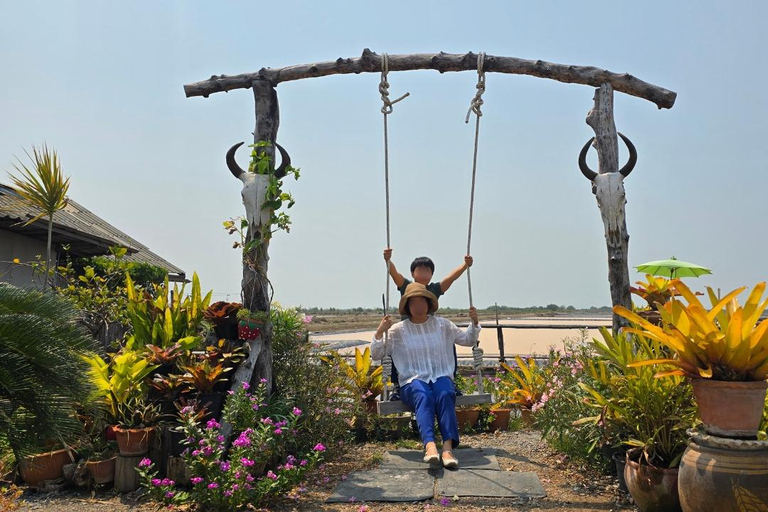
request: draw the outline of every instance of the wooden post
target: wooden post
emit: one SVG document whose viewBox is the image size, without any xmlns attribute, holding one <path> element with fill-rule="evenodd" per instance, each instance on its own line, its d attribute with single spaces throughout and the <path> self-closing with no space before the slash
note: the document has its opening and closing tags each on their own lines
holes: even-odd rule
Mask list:
<svg viewBox="0 0 768 512">
<path fill-rule="evenodd" d="M 138 474 L 136 470 L 140 461 L 147 455 L 127 456 L 117 455 L 115 470 L 114 489 L 120 493 L 131 492 L 137 490 L 140 483 Z"/>
<path fill-rule="evenodd" d="M 632 305 L 629 286 L 628 249 L 629 236 L 627 231 L 625 213 L 625 193 L 622 175 L 618 171 L 618 145 L 613 113 L 613 87 L 608 83 L 604 83 L 595 91 L 593 108 L 587 114 L 586 122 L 595 131 L 595 146 L 598 154 L 599 164 L 598 174 L 594 181 L 596 197 L 604 225 L 608 256 L 608 275 L 613 307 L 619 304 L 631 310 Z M 613 313 L 612 329 L 615 334 L 622 327 L 629 324 L 626 319 Z"/>
</svg>

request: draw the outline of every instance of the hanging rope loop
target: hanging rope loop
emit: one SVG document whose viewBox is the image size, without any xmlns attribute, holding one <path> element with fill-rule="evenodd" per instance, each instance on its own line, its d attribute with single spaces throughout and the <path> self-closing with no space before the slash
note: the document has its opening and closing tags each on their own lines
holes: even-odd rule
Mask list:
<svg viewBox="0 0 768 512">
<path fill-rule="evenodd" d="M 393 101 L 389 100 L 389 89 L 390 85 L 387 80 L 387 76 L 389 71 L 389 61 L 388 54 L 384 53 L 382 55 L 382 65 L 381 80 L 379 86 L 379 90 L 383 104 L 381 111 L 385 116 L 393 112 L 393 105 L 401 101 L 411 94 L 408 92 Z"/>
<path fill-rule="evenodd" d="M 478 67 L 478 82 L 476 85 L 476 92 L 475 96 L 472 100 L 465 119 L 465 123 L 469 123 L 470 116 L 474 112 L 478 118 L 483 115 L 481 109 L 484 102 L 481 97 L 485 91 L 485 75 L 484 66 L 485 54 L 484 52 L 480 52 L 477 59 Z"/>
</svg>

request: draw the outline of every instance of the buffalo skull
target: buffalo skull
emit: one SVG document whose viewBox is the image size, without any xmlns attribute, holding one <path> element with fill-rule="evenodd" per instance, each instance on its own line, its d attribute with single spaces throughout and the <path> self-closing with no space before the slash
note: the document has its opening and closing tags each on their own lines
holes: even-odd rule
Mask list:
<svg viewBox="0 0 768 512">
<path fill-rule="evenodd" d="M 269 225 L 270 213 L 269 208 L 264 208 L 270 176 L 245 171 L 236 163 L 235 154 L 237 150 L 245 142 L 240 142 L 229 149 L 226 155 L 226 162 L 231 173 L 243 183 L 241 194 L 245 208 L 251 239 L 256 237 L 256 231 L 261 232 L 261 227 Z M 274 176 L 279 179 L 285 176 L 287 168 L 290 164 L 290 158 L 286 150 L 281 145 L 274 143 L 281 155 L 282 161 L 280 167 L 275 170 Z"/>
<path fill-rule="evenodd" d="M 583 175 L 592 182 L 592 191 L 596 196 L 605 228 L 605 234 L 608 246 L 615 248 L 620 247 L 623 242 L 621 234 L 626 231 L 625 210 L 624 206 L 626 202 L 623 180 L 631 173 L 637 161 L 637 154 L 636 149 L 630 140 L 622 134 L 618 133 L 626 145 L 629 151 L 629 158 L 626 164 L 617 172 L 611 172 L 599 174 L 589 168 L 586 162 L 586 155 L 595 138 L 591 138 L 584 146 L 579 155 L 578 164 Z"/>
</svg>

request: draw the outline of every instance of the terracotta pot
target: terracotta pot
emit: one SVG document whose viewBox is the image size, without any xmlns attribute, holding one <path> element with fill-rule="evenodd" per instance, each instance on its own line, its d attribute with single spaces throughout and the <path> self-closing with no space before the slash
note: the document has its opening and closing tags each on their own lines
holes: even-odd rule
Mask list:
<svg viewBox="0 0 768 512">
<path fill-rule="evenodd" d="M 456 412 L 458 423 L 460 433 L 466 433 L 472 431 L 479 420 L 480 410 L 478 409 L 458 409 Z"/>
<path fill-rule="evenodd" d="M 511 409 L 495 409 L 490 412 L 496 417 L 489 423 L 489 430 L 492 432 L 499 430 L 505 431 L 508 430 L 509 422 L 510 419 Z"/>
<path fill-rule="evenodd" d="M 755 438 L 762 418 L 768 381 L 733 382 L 698 379 L 691 379 L 696 400 L 705 430 L 712 435 L 731 437 L 746 437 Z"/>
<path fill-rule="evenodd" d="M 108 459 L 97 461 L 90 461 L 86 462 L 86 466 L 95 484 L 105 484 L 113 481 L 115 474 L 115 465 L 117 457 L 115 456 Z"/>
<path fill-rule="evenodd" d="M 641 464 L 632 459 L 632 453 L 628 452 L 626 458 L 626 463 L 624 474 L 627 487 L 640 512 L 677 512 L 681 511 L 678 489 L 678 468 L 664 469 Z"/>
<path fill-rule="evenodd" d="M 740 440 L 711 436 L 701 432 L 688 431 L 692 438 L 681 460 L 678 483 L 681 503 L 684 512 L 738 512 L 750 510 L 768 510 L 768 441 Z"/>
<path fill-rule="evenodd" d="M 132 429 L 124 429 L 115 425 L 115 431 L 120 455 L 127 456 L 137 456 L 147 453 L 149 445 L 155 434 L 155 427 Z"/>
<path fill-rule="evenodd" d="M 74 459 L 67 450 L 62 449 L 30 456 L 23 458 L 20 465 L 21 476 L 28 485 L 35 486 L 46 480 L 54 480 L 62 477 L 64 465 L 72 463 Z"/>
<path fill-rule="evenodd" d="M 105 439 L 108 441 L 116 441 L 115 425 L 109 425 L 105 427 Z"/>
</svg>

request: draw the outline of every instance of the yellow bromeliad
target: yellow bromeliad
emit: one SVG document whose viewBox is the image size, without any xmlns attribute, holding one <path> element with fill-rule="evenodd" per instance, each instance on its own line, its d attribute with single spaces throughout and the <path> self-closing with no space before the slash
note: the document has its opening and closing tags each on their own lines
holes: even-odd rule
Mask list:
<svg viewBox="0 0 768 512">
<path fill-rule="evenodd" d="M 711 288 L 706 288 L 713 308 L 707 310 L 692 291 L 678 279 L 672 281 L 672 286 L 688 302 L 672 301 L 659 308 L 664 326 L 658 327 L 625 308 L 621 306 L 614 307 L 614 312 L 636 324 L 636 328 L 626 328 L 624 331 L 657 340 L 673 351 L 676 357 L 638 362 L 633 365 L 664 364 L 675 366 L 676 370 L 658 372 L 657 376 L 674 375 L 685 375 L 696 378 L 708 378 L 725 381 L 759 381 L 768 379 L 768 319 L 756 324 L 768 305 L 768 299 L 761 301 L 766 286 L 765 282 L 758 283 L 749 295 L 743 308 L 735 298 L 747 287 L 738 288 L 719 300 Z"/>
</svg>

